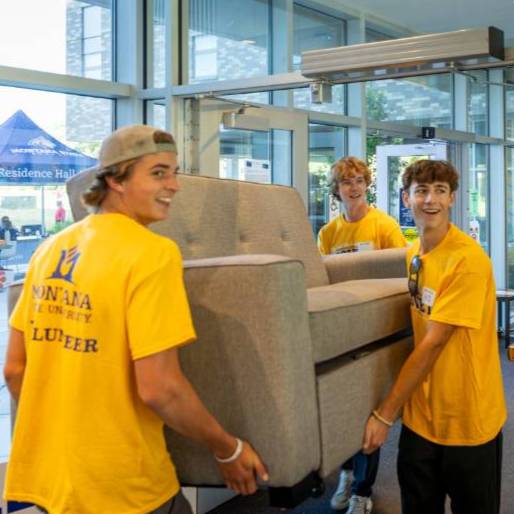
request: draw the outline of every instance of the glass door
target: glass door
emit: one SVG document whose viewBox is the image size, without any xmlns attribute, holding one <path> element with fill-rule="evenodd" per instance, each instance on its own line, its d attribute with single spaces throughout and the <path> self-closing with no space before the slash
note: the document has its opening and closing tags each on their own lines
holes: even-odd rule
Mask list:
<svg viewBox="0 0 514 514">
<path fill-rule="evenodd" d="M 203 99 L 199 101 L 198 134 L 198 167 L 201 174 L 223 178 L 293 186 L 299 191 L 307 206 L 308 186 L 307 174 L 308 151 L 308 118 L 306 114 L 292 112 L 285 109 L 269 107 L 255 107 L 221 99 Z"/>
<path fill-rule="evenodd" d="M 292 131 L 275 129 L 261 131 L 242 129 L 225 129 L 222 124 L 220 128 L 220 163 L 219 174 L 220 178 L 225 178 L 263 183 L 272 183 L 286 185 L 292 185 Z"/>
</svg>

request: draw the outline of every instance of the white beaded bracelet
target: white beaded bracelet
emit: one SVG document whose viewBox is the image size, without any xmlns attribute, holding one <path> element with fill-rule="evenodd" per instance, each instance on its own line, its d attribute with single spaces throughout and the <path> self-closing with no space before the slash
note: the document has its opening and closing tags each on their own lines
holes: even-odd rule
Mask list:
<svg viewBox="0 0 514 514">
<path fill-rule="evenodd" d="M 392 427 L 394 423 L 393 421 L 389 421 L 379 414 L 377 410 L 373 410 L 372 413 L 373 416 L 378 420 L 389 427 Z"/>
<path fill-rule="evenodd" d="M 239 458 L 243 450 L 243 443 L 241 439 L 237 438 L 236 437 L 237 444 L 236 448 L 233 454 L 230 456 L 226 458 L 219 458 L 218 456 L 214 455 L 216 461 L 222 464 L 225 464 L 233 462 Z"/>
</svg>

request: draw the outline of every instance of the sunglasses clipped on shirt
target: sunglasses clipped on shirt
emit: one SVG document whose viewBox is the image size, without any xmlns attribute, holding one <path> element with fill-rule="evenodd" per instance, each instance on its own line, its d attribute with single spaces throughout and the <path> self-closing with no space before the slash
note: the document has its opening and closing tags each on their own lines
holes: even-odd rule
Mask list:
<svg viewBox="0 0 514 514">
<path fill-rule="evenodd" d="M 420 271 L 422 267 L 422 261 L 420 255 L 415 255 L 412 259 L 409 266 L 408 286 L 409 292 L 412 297 L 417 297 L 419 294 L 419 277 Z"/>
</svg>

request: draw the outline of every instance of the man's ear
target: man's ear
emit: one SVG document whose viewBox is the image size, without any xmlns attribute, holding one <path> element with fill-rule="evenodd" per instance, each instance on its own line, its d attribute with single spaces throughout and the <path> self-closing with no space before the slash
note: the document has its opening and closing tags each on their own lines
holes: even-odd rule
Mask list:
<svg viewBox="0 0 514 514">
<path fill-rule="evenodd" d="M 124 186 L 123 182 L 120 182 L 116 180 L 113 176 L 106 176 L 105 179 L 107 184 L 109 188 L 121 194 L 124 190 Z"/>
<path fill-rule="evenodd" d="M 449 207 L 453 207 L 454 202 L 455 200 L 456 192 L 454 191 L 453 190 L 450 194 L 450 202 Z"/>
<path fill-rule="evenodd" d="M 411 208 L 409 195 L 409 191 L 407 190 L 402 189 L 402 197 L 403 205 L 407 208 Z"/>
</svg>

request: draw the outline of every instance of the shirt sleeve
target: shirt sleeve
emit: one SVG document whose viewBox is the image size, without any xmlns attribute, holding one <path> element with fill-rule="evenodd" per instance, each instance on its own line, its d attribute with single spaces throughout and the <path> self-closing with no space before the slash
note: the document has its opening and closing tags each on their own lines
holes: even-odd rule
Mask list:
<svg viewBox="0 0 514 514">
<path fill-rule="evenodd" d="M 403 248 L 407 246 L 406 240 L 401 230 L 401 228 L 394 218 L 388 216 L 380 229 L 384 237 L 382 239 L 382 245 L 381 249 L 394 248 Z"/>
<path fill-rule="evenodd" d="M 388 244 L 387 248 L 403 248 L 407 246 L 406 240 L 399 226 L 397 226 L 391 231 L 388 237 Z"/>
<path fill-rule="evenodd" d="M 430 320 L 466 328 L 477 329 L 481 327 L 488 281 L 486 275 L 481 272 L 457 272 L 447 278 L 441 286 L 439 297 L 435 299 L 435 304 L 430 316 Z"/>
<path fill-rule="evenodd" d="M 127 323 L 130 351 L 134 360 L 192 341 L 196 338 L 183 280 L 182 260 L 179 252 L 176 250 L 169 253 L 165 259 L 163 265 L 144 278 L 136 287 L 132 294 L 128 304 Z"/>
<path fill-rule="evenodd" d="M 327 232 L 324 227 L 321 228 L 318 234 L 318 242 L 317 240 L 318 248 L 319 250 L 322 255 L 327 255 L 330 253 L 330 249 L 328 243 L 328 236 Z"/>
</svg>

